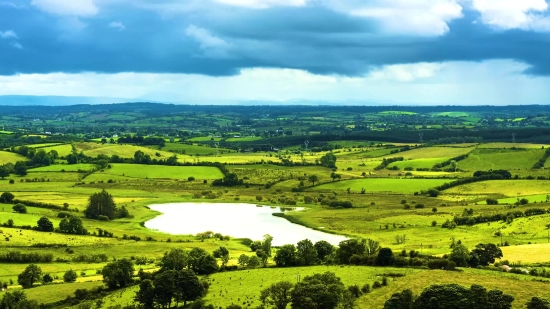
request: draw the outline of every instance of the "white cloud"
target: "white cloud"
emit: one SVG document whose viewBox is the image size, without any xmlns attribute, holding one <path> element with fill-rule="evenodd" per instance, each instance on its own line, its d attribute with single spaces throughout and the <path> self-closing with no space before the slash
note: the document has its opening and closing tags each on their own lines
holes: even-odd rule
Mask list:
<svg viewBox="0 0 550 309">
<path fill-rule="evenodd" d="M 14 42 L 10 44 L 12 45 L 11 46 L 18 49 L 23 49 L 23 46 L 18 42 Z"/>
<path fill-rule="evenodd" d="M 462 7 L 459 3 L 460 0 L 395 0 L 391 1 L 383 0 L 366 1 L 358 0 L 318 0 L 321 4 L 338 11 L 345 12 L 354 16 L 357 16 L 376 19 L 380 24 L 383 30 L 389 33 L 402 34 L 431 35 L 443 35 L 449 31 L 448 22 L 462 17 Z"/>
<path fill-rule="evenodd" d="M 258 9 L 263 9 L 276 6 L 296 6 L 294 7 L 304 6 L 307 4 L 307 0 L 213 0 L 215 1 L 224 4 L 236 6 L 246 7 Z"/>
<path fill-rule="evenodd" d="M 99 12 L 99 8 L 95 5 L 93 0 L 32 0 L 31 5 L 36 7 L 43 11 L 47 12 L 51 14 L 60 15 L 83 16 L 94 16 Z"/>
<path fill-rule="evenodd" d="M 444 65 L 440 63 L 417 63 L 413 64 L 388 65 L 374 70 L 368 74 L 368 78 L 375 80 L 385 80 L 403 82 L 411 82 L 420 79 L 432 77 L 436 75 L 442 69 Z"/>
<path fill-rule="evenodd" d="M 519 29 L 541 31 L 550 31 L 550 19 L 545 14 L 548 10 L 548 3 L 544 0 L 472 0 L 472 8 L 476 10 L 480 13 L 482 22 L 504 30 L 515 29 Z"/>
<path fill-rule="evenodd" d="M 114 21 L 109 24 L 109 28 L 111 28 L 115 29 L 119 31 L 122 31 L 126 29 L 125 25 L 122 22 L 118 21 Z"/>
<path fill-rule="evenodd" d="M 187 36 L 191 37 L 198 42 L 205 55 L 205 56 L 217 58 L 218 57 L 227 57 L 227 51 L 230 46 L 227 42 L 222 39 L 211 34 L 208 30 L 198 27 L 194 25 L 190 25 L 186 28 L 185 32 Z"/>
<path fill-rule="evenodd" d="M 10 39 L 8 38 L 18 39 L 18 37 L 16 33 L 12 30 L 8 30 L 3 32 L 1 30 L 0 33 L 0 38 L 3 39 Z"/>
<path fill-rule="evenodd" d="M 316 75 L 301 70 L 260 68 L 243 70 L 237 76 L 217 77 L 189 74 L 161 74 L 139 73 L 100 74 L 92 73 L 70 74 L 63 73 L 41 74 L 24 74 L 12 76 L 0 76 L 0 95 L 48 95 L 104 97 L 107 92 L 110 97 L 127 98 L 131 100 L 143 100 L 190 103 L 236 103 L 240 100 L 263 100 L 276 101 L 299 100 L 341 102 L 346 101 L 355 104 L 460 104 L 464 105 L 485 104 L 499 105 L 518 104 L 546 104 L 550 99 L 549 77 L 533 77 L 520 74 L 528 65 L 510 60 L 499 61 L 430 63 L 409 65 L 396 65 L 380 68 L 365 77 L 349 77 Z"/>
</svg>

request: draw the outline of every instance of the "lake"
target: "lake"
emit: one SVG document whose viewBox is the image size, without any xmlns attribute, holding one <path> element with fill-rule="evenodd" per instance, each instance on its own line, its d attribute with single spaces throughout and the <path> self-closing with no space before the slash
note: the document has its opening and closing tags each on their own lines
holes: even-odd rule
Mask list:
<svg viewBox="0 0 550 309">
<path fill-rule="evenodd" d="M 283 218 L 276 217 L 271 214 L 281 212 L 280 207 L 263 206 L 259 207 L 253 204 L 213 203 L 171 203 L 148 206 L 150 209 L 158 211 L 163 214 L 145 223 L 145 227 L 170 234 L 195 235 L 200 232 L 211 231 L 236 238 L 249 238 L 253 240 L 261 240 L 265 234 L 273 235 L 273 245 L 278 246 L 286 244 L 295 244 L 299 241 L 307 238 L 313 242 L 324 240 L 336 245 L 347 237 L 322 232 L 294 224 Z"/>
</svg>

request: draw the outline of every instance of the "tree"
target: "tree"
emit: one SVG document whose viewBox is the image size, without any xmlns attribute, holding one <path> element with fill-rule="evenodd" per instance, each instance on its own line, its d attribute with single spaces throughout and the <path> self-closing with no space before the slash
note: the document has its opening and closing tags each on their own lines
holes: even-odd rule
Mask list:
<svg viewBox="0 0 550 309">
<path fill-rule="evenodd" d="M 338 259 L 341 264 L 349 264 L 351 256 L 356 255 L 362 255 L 365 253 L 366 245 L 366 241 L 363 239 L 349 239 L 340 242 L 336 254 Z"/>
<path fill-rule="evenodd" d="M 264 234 L 263 241 L 261 247 L 262 250 L 270 257 L 272 254 L 272 244 L 273 238 L 271 235 L 267 234 L 265 236 Z"/>
<path fill-rule="evenodd" d="M 64 233 L 70 234 L 85 235 L 87 234 L 87 231 L 83 226 L 82 220 L 78 217 L 74 216 L 71 216 L 63 218 L 59 224 L 59 230 Z"/>
<path fill-rule="evenodd" d="M 113 198 L 109 193 L 104 190 L 100 191 L 102 192 L 92 194 L 89 199 L 87 207 L 85 213 L 86 218 L 97 219 L 101 216 L 106 216 L 111 220 L 115 220 L 117 212 L 116 205 Z"/>
<path fill-rule="evenodd" d="M 73 270 L 71 269 L 67 271 L 64 274 L 63 278 L 64 282 L 69 283 L 77 282 L 76 281 L 78 276 L 76 272 Z"/>
<path fill-rule="evenodd" d="M 15 198 L 13 194 L 9 192 L 5 192 L 0 195 L 0 203 L 11 203 L 14 199 Z"/>
<path fill-rule="evenodd" d="M 216 258 L 220 258 L 222 262 L 222 267 L 225 267 L 227 264 L 230 258 L 229 256 L 229 252 L 226 247 L 221 246 L 221 247 L 215 250 L 214 249 L 213 256 Z"/>
<path fill-rule="evenodd" d="M 277 266 L 285 267 L 292 266 L 296 265 L 296 261 L 297 257 L 296 247 L 292 244 L 288 244 L 282 246 L 278 249 L 274 258 L 274 260 Z"/>
<path fill-rule="evenodd" d="M 389 248 L 381 248 L 378 253 L 377 259 L 376 260 L 376 264 L 382 266 L 388 266 L 392 264 L 393 262 L 393 253 L 391 249 Z"/>
<path fill-rule="evenodd" d="M 336 164 L 337 157 L 332 153 L 328 153 L 321 157 L 320 161 L 321 165 L 330 168 L 334 168 L 336 167 L 335 163 Z"/>
<path fill-rule="evenodd" d="M 322 240 L 315 243 L 314 246 L 316 250 L 318 255 L 318 259 L 322 261 L 326 258 L 324 257 L 331 255 L 334 251 L 334 246 L 328 242 L 323 240 Z"/>
<path fill-rule="evenodd" d="M 19 176 L 23 176 L 27 175 L 27 167 L 26 163 L 22 161 L 17 161 L 19 162 L 16 162 L 14 169 L 15 174 Z"/>
<path fill-rule="evenodd" d="M 143 309 L 154 309 L 155 295 L 156 297 L 154 288 L 153 283 L 150 279 L 145 279 L 140 282 L 139 289 L 136 293 L 134 300 L 139 303 L 143 306 Z"/>
<path fill-rule="evenodd" d="M 408 289 L 401 292 L 395 293 L 386 301 L 384 305 L 384 309 L 410 309 L 413 303 L 414 297 L 412 291 Z"/>
<path fill-rule="evenodd" d="M 200 275 L 204 275 L 211 274 L 217 271 L 219 267 L 215 258 L 204 249 L 195 247 L 189 251 L 188 268 L 192 270 L 196 273 Z"/>
<path fill-rule="evenodd" d="M 327 272 L 322 274 L 316 274 L 312 276 L 306 276 L 302 282 L 297 283 L 291 293 L 292 309 L 306 309 L 315 308 L 332 309 L 336 308 L 342 299 L 342 295 L 345 289 L 344 285 L 338 277 L 336 277 L 334 273 Z"/>
<path fill-rule="evenodd" d="M 262 290 L 260 296 L 260 300 L 264 306 L 271 306 L 277 309 L 285 309 L 291 301 L 291 291 L 294 285 L 287 281 L 283 281 L 274 284 Z"/>
<path fill-rule="evenodd" d="M 300 264 L 308 266 L 313 264 L 317 261 L 318 255 L 317 251 L 315 247 L 312 242 L 308 239 L 304 239 L 306 240 L 299 241 L 297 244 L 297 257 L 300 262 Z"/>
<path fill-rule="evenodd" d="M 247 265 L 249 267 L 258 267 L 260 264 L 260 258 L 256 256 L 253 256 L 249 257 Z"/>
<path fill-rule="evenodd" d="M 244 267 L 248 264 L 249 258 L 247 255 L 243 254 L 239 256 L 238 261 L 238 263 L 241 267 L 245 268 Z"/>
<path fill-rule="evenodd" d="M 172 270 L 182 270 L 188 265 L 189 261 L 189 252 L 183 250 L 179 248 L 173 248 L 169 252 L 165 252 L 159 264 L 161 271 Z"/>
<path fill-rule="evenodd" d="M 0 309 L 38 309 L 39 305 L 37 301 L 33 300 L 28 300 L 25 293 L 22 291 L 15 291 L 11 292 L 6 292 L 3 296 L 0 302 Z"/>
<path fill-rule="evenodd" d="M 371 239 L 367 238 L 365 242 L 365 254 L 369 255 L 367 256 L 372 256 L 378 254 L 378 253 L 380 249 L 380 243 Z"/>
<path fill-rule="evenodd" d="M 457 167 L 457 161 L 455 160 L 451 160 L 450 163 L 450 167 L 454 173 L 455 171 L 456 173 Z"/>
<path fill-rule="evenodd" d="M 184 302 L 184 306 L 190 301 L 194 301 L 202 297 L 205 288 L 200 282 L 198 278 L 195 273 L 191 270 L 186 269 L 177 272 L 175 283 L 175 298 L 177 302 L 182 301 Z"/>
<path fill-rule="evenodd" d="M 37 222 L 37 224 L 38 230 L 46 232 L 50 232 L 54 231 L 54 226 L 53 224 L 47 217 L 43 216 Z"/>
<path fill-rule="evenodd" d="M 4 178 L 9 176 L 10 174 L 10 173 L 6 167 L 2 166 L 0 166 L 0 177 L 3 181 Z"/>
<path fill-rule="evenodd" d="M 470 255 L 468 250 L 467 247 L 461 244 L 455 244 L 451 253 L 449 257 L 449 260 L 453 261 L 459 267 L 464 267 L 468 266 L 468 262 L 470 258 Z"/>
<path fill-rule="evenodd" d="M 134 270 L 133 264 L 130 260 L 126 259 L 122 259 L 115 261 L 108 264 L 102 269 L 103 280 L 109 288 L 113 289 L 119 287 L 123 288 L 124 287 L 131 283 Z"/>
<path fill-rule="evenodd" d="M 53 282 L 54 279 L 53 278 L 48 272 L 46 275 L 45 273 L 43 277 L 42 278 L 42 283 L 45 285 L 50 283 Z"/>
<path fill-rule="evenodd" d="M 13 211 L 15 211 L 15 212 L 24 214 L 27 213 L 27 209 L 25 205 L 19 203 L 17 204 L 12 207 Z"/>
<path fill-rule="evenodd" d="M 66 159 L 68 164 L 77 164 L 78 162 L 78 156 L 74 154 L 71 154 L 67 155 Z"/>
<path fill-rule="evenodd" d="M 436 197 L 441 193 L 436 189 L 432 188 L 427 191 L 429 196 L 432 197 Z"/>
<path fill-rule="evenodd" d="M 159 304 L 163 308 L 170 308 L 171 306 L 172 300 L 175 296 L 176 292 L 176 286 L 175 282 L 177 273 L 177 271 L 173 270 L 169 270 L 156 275 L 154 279 L 154 286 L 155 302 Z"/>
<path fill-rule="evenodd" d="M 532 297 L 530 301 L 526 303 L 526 305 L 527 309 L 550 309 L 550 301 L 544 298 L 534 297 Z"/>
<path fill-rule="evenodd" d="M 443 308 L 466 309 L 510 309 L 514 298 L 510 295 L 505 294 L 498 290 L 491 290 L 488 293 L 484 287 L 477 285 L 472 285 L 470 289 L 466 287 L 456 284 L 443 284 L 439 285 L 432 285 L 425 289 L 415 300 L 411 308 L 417 309 L 426 308 Z"/>
<path fill-rule="evenodd" d="M 310 175 L 308 178 L 308 179 L 312 184 L 314 187 L 315 183 L 316 181 L 317 183 L 319 179 L 317 175 Z"/>
<path fill-rule="evenodd" d="M 32 287 L 34 283 L 41 280 L 42 278 L 42 271 L 40 267 L 34 264 L 31 264 L 27 266 L 27 267 L 22 273 L 18 275 L 18 283 L 24 288 Z"/>
<path fill-rule="evenodd" d="M 479 265 L 487 266 L 488 265 L 495 262 L 495 259 L 504 257 L 503 256 L 501 249 L 494 244 L 479 244 L 471 251 L 471 255 L 476 256 L 479 262 Z M 476 265 L 470 265 L 473 266 L 478 266 Z"/>
</svg>

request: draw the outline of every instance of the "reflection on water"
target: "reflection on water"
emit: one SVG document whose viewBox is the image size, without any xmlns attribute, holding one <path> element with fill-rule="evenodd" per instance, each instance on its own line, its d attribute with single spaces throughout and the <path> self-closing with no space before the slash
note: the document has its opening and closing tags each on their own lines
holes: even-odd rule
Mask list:
<svg viewBox="0 0 550 309">
<path fill-rule="evenodd" d="M 270 207 L 258 207 L 262 205 L 222 203 L 170 203 L 172 204 L 150 205 L 150 209 L 162 212 L 159 216 L 145 223 L 145 227 L 172 234 L 190 234 L 194 235 L 208 230 L 238 238 L 250 238 L 254 240 L 261 240 L 266 233 L 274 236 L 273 245 L 278 246 L 286 244 L 295 244 L 299 241 L 307 238 L 314 242 L 321 240 L 325 240 L 335 245 L 346 238 L 342 236 L 330 234 L 310 229 L 290 222 L 282 218 L 275 217 L 271 213 L 283 211 L 302 210 L 295 207 L 281 207 L 277 210 Z"/>
</svg>

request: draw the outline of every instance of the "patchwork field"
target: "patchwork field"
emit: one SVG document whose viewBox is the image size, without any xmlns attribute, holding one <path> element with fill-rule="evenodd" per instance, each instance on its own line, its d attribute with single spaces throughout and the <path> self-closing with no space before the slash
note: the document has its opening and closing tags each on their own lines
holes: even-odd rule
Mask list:
<svg viewBox="0 0 550 309">
<path fill-rule="evenodd" d="M 467 159 L 458 162 L 458 168 L 468 171 L 488 170 L 492 169 L 519 170 L 531 169 L 536 162 L 543 157 L 545 150 L 541 149 L 516 150 L 500 149 L 477 149 L 471 153 Z"/>
<path fill-rule="evenodd" d="M 121 176 L 133 178 L 139 178 L 143 179 L 147 178 L 166 179 L 183 179 L 187 180 L 188 177 L 194 177 L 197 179 L 216 179 L 223 178 L 223 175 L 218 168 L 214 167 L 192 166 L 160 166 L 144 165 L 122 164 L 112 164 L 112 168 L 103 170 L 103 172 L 96 172 L 99 174 Z"/>
<path fill-rule="evenodd" d="M 27 158 L 17 154 L 9 152 L 1 151 L 0 152 L 0 165 L 6 164 L 7 163 L 11 163 L 15 164 L 18 161 L 25 161 L 29 160 Z"/>
<path fill-rule="evenodd" d="M 363 189 L 370 193 L 375 192 L 389 192 L 401 194 L 411 194 L 423 190 L 427 190 L 450 181 L 443 179 L 396 179 L 374 178 L 368 178 L 366 179 L 362 179 L 333 182 L 314 187 L 314 191 L 347 190 L 348 187 L 354 193 L 360 192 Z"/>
</svg>

